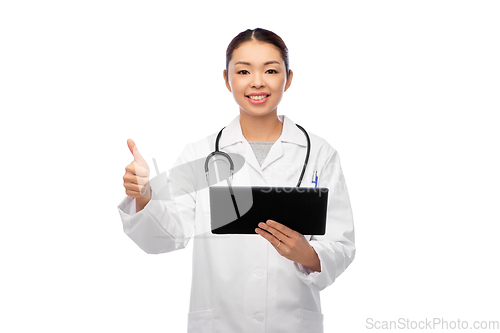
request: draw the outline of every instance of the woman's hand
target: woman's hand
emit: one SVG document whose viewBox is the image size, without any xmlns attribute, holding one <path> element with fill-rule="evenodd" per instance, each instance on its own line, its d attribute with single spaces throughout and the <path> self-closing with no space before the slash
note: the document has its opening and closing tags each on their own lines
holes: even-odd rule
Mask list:
<svg viewBox="0 0 500 333">
<path fill-rule="evenodd" d="M 303 235 L 289 228 L 282 224 L 272 220 L 267 220 L 266 223 L 261 222 L 258 226 L 266 231 L 256 228 L 255 231 L 270 242 L 275 247 L 279 254 L 290 260 L 294 261 L 311 270 L 321 272 L 320 260 L 316 252 Z"/>
<path fill-rule="evenodd" d="M 150 171 L 148 165 L 138 150 L 133 140 L 129 139 L 127 142 L 129 149 L 135 159 L 127 166 L 125 175 L 123 176 L 125 191 L 128 196 L 136 198 L 136 211 L 141 211 L 151 198 L 151 191 L 149 183 L 149 175 Z"/>
</svg>

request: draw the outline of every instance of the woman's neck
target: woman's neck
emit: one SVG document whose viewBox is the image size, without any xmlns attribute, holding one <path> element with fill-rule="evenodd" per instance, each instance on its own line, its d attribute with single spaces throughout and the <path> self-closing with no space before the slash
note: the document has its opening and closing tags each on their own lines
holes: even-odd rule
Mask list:
<svg viewBox="0 0 500 333">
<path fill-rule="evenodd" d="M 247 141 L 262 142 L 275 142 L 281 135 L 283 126 L 282 122 L 278 119 L 277 115 L 277 111 L 271 113 L 267 115 L 261 116 L 252 116 L 240 110 L 240 125 L 244 136 Z"/>
</svg>

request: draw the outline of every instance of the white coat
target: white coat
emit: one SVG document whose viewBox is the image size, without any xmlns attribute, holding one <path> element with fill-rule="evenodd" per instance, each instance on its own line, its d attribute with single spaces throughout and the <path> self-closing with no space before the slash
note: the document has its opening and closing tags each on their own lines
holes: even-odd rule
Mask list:
<svg viewBox="0 0 500 333">
<path fill-rule="evenodd" d="M 320 301 L 320 291 L 330 285 L 348 266 L 355 257 L 354 232 L 351 208 L 338 154 L 324 139 L 310 133 L 311 151 L 308 165 L 301 186 L 314 187 L 311 181 L 313 172 L 318 171 L 318 186 L 329 188 L 327 231 L 324 236 L 305 236 L 320 258 L 321 272 L 314 272 L 280 255 L 268 241 L 259 235 L 213 235 L 210 231 L 210 208 L 207 188 L 184 195 L 168 201 L 151 200 L 141 212 L 135 213 L 135 200 L 127 196 L 118 206 L 125 233 L 144 251 L 152 254 L 163 253 L 184 248 L 193 237 L 193 272 L 188 324 L 188 333 L 323 333 L 323 317 Z M 224 130 L 220 142 L 220 150 L 229 153 L 237 153 L 245 157 L 245 162 L 241 170 L 234 175 L 233 185 L 247 185 L 296 186 L 305 158 L 307 142 L 303 132 L 286 116 L 278 116 L 283 123 L 282 134 L 272 147 L 261 167 L 251 147 L 242 134 L 238 115 Z M 186 146 L 176 164 L 184 163 L 205 157 L 213 150 L 217 132 L 204 139 Z"/>
</svg>

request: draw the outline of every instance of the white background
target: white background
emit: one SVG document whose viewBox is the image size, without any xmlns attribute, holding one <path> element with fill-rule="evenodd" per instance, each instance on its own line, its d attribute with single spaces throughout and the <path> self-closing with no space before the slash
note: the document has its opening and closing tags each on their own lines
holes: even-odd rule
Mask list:
<svg viewBox="0 0 500 333">
<path fill-rule="evenodd" d="M 124 234 L 116 206 L 124 196 L 123 181 L 124 167 L 133 160 L 125 141 L 132 137 L 147 160 L 156 158 L 162 172 L 170 167 L 184 146 L 217 131 L 238 115 L 238 108 L 222 79 L 227 44 L 236 34 L 248 28 L 264 27 L 278 33 L 288 45 L 294 80 L 277 111 L 328 140 L 340 154 L 354 212 L 357 249 L 356 259 L 343 275 L 321 294 L 326 332 L 358 332 L 367 330 L 366 320 L 421 320 L 437 317 L 448 321 L 499 320 L 499 204 L 500 19 L 499 1 L 313 1 L 220 2 L 100 1 L 1 1 L 0 9 L 1 210 L 0 269 L 1 332 L 185 332 L 191 281 L 191 243 L 186 250 L 160 255 L 146 255 Z"/>
</svg>

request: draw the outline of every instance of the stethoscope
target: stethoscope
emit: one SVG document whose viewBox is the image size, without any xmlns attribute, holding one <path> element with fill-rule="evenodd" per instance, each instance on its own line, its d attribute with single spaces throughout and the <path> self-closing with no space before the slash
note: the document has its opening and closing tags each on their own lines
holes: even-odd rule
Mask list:
<svg viewBox="0 0 500 333">
<path fill-rule="evenodd" d="M 232 192 L 231 183 L 233 177 L 234 171 L 234 164 L 231 158 L 228 154 L 224 152 L 219 150 L 219 144 L 220 138 L 225 127 L 220 130 L 217 136 L 215 143 L 215 151 L 211 152 L 207 157 L 205 161 L 205 171 L 207 182 L 210 187 L 209 170 L 208 166 L 210 158 L 216 155 L 220 155 L 226 158 L 229 163 L 230 175 L 228 181 L 230 191 L 234 202 L 234 196 Z M 308 134 L 304 128 L 297 124 L 295 125 L 303 132 L 306 137 L 307 141 L 307 151 L 303 167 L 296 187 L 300 187 L 308 162 L 309 157 L 310 153 L 310 139 Z M 239 214 L 237 212 L 238 216 L 239 218 Z"/>
</svg>

